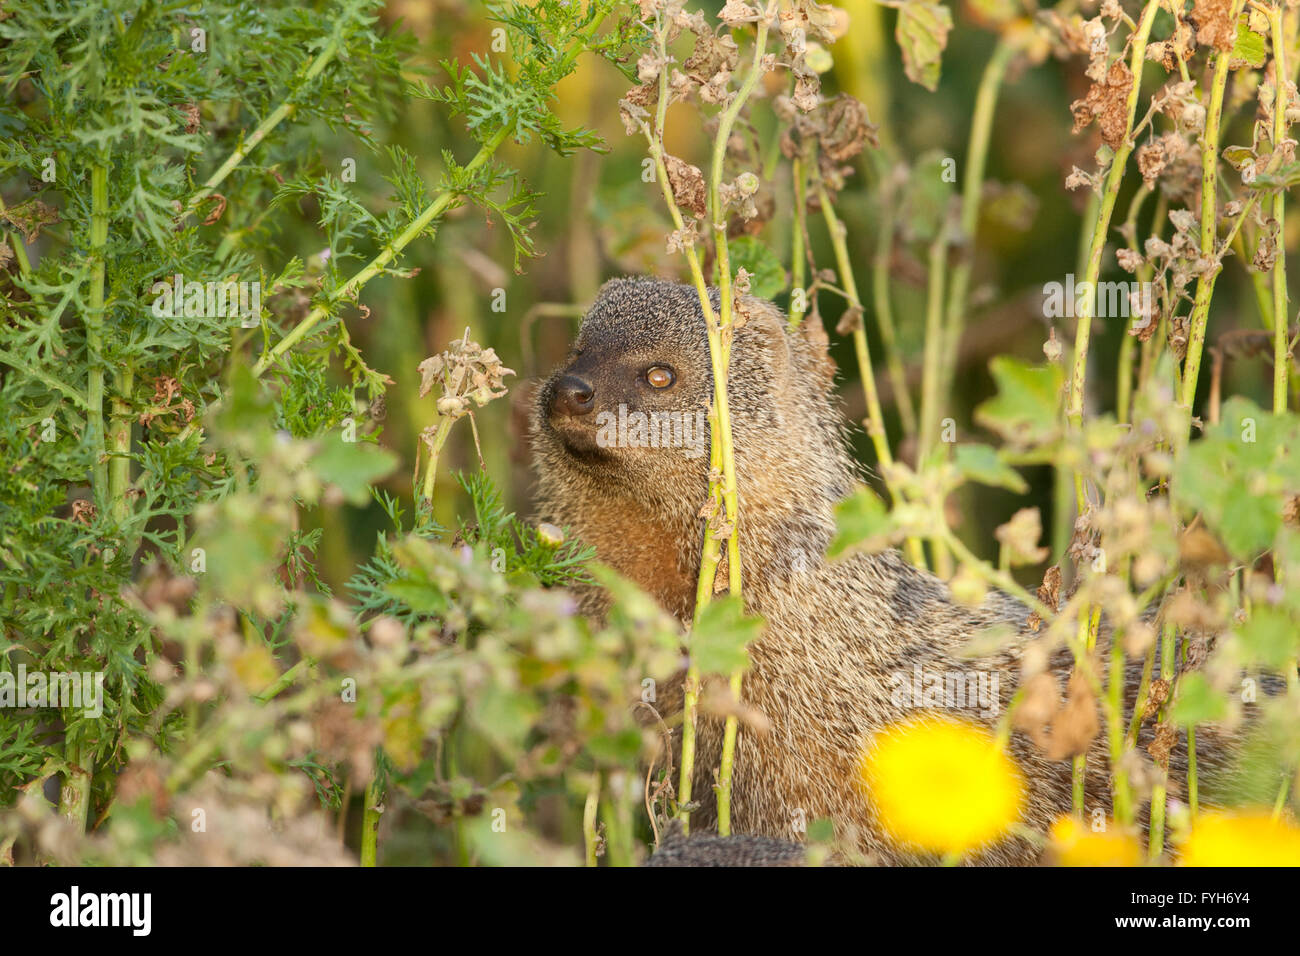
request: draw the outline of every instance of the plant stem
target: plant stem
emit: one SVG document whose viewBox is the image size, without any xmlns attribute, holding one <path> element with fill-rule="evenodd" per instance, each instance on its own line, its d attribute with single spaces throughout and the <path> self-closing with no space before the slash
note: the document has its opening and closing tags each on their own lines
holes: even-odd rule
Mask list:
<svg viewBox="0 0 1300 956">
<path fill-rule="evenodd" d="M 1276 415 L 1287 411 L 1288 398 L 1289 342 L 1289 309 L 1287 299 L 1285 240 L 1285 208 L 1286 190 L 1279 188 L 1272 198 L 1278 238 L 1272 276 L 1272 297 L 1274 321 L 1274 367 L 1273 410 Z M 1275 95 L 1273 110 L 1273 149 L 1278 151 L 1287 134 L 1286 112 L 1287 108 L 1285 50 L 1281 6 L 1269 6 L 1268 13 L 1272 36 L 1274 59 Z"/>
<path fill-rule="evenodd" d="M 1137 30 L 1132 35 L 1133 42 L 1131 62 L 1132 84 L 1127 101 L 1127 121 L 1123 140 L 1114 152 L 1093 228 L 1084 278 L 1087 288 L 1095 290 L 1101 269 L 1101 261 L 1111 218 L 1133 144 L 1131 134 L 1141 85 L 1147 42 L 1156 13 L 1160 7 L 1160 0 L 1149 0 L 1143 11 Z M 1096 296 L 1084 296 L 1078 319 L 1066 418 L 1076 429 L 1081 427 L 1086 379 L 1087 355 Z M 1087 509 L 1081 482 L 1076 475 L 1076 497 L 1080 515 Z"/>
<path fill-rule="evenodd" d="M 1015 597 L 1036 614 L 1045 622 L 1051 622 L 1057 615 L 1040 600 L 1025 589 L 1008 573 L 994 568 L 988 563 L 977 558 L 956 535 L 944 526 L 937 535 L 961 562 L 969 567 L 987 582 Z"/>
<path fill-rule="evenodd" d="M 262 120 L 249 136 L 245 138 L 188 202 L 186 208 L 186 214 L 193 213 L 242 162 L 281 121 L 297 112 L 297 105 L 291 101 L 298 91 L 317 77 L 339 52 L 339 42 L 337 36 L 332 36 L 322 49 L 305 68 L 286 101 L 281 103 Z"/>
<path fill-rule="evenodd" d="M 700 674 L 697 665 L 689 663 L 683 686 L 683 722 L 677 803 L 683 834 L 689 834 L 690 811 L 684 808 L 691 802 L 695 755 L 697 706 Z M 643 122 L 642 130 L 655 163 L 656 175 L 670 216 L 679 235 L 686 235 L 685 222 L 674 197 L 664 157 L 663 138 L 669 94 L 667 71 L 660 70 L 659 92 L 653 129 Z M 694 617 L 697 622 L 702 608 L 711 598 L 720 552 L 716 529 L 716 516 L 707 521 L 697 584 Z M 687 244 L 685 253 L 707 327 L 711 334 L 716 322 L 698 254 L 692 244 Z M 721 445 L 715 405 L 709 408 L 710 432 L 710 472 L 716 472 L 721 466 Z M 660 15 L 656 20 L 655 36 L 661 60 L 667 61 L 665 26 Z M 717 485 L 710 485 L 710 497 L 718 495 Z"/>
<path fill-rule="evenodd" d="M 791 170 L 793 189 L 793 223 L 791 243 L 791 275 L 792 297 L 789 318 L 789 324 L 792 329 L 797 328 L 803 320 L 807 303 L 805 247 L 804 243 L 806 230 L 807 179 L 801 159 L 797 155 L 792 161 Z"/>
<path fill-rule="evenodd" d="M 943 352 L 939 388 L 944 395 L 951 389 L 955 374 L 956 359 L 965 322 L 967 297 L 973 263 L 984 177 L 997 101 L 1008 67 L 1018 47 L 1008 35 L 1002 34 L 983 72 L 976 96 L 967 152 L 960 213 L 961 240 L 966 246 L 966 252 L 953 270 L 947 303 Z"/>
<path fill-rule="evenodd" d="M 590 867 L 597 867 L 597 817 L 601 787 L 600 771 L 594 771 L 584 804 L 583 825 L 585 866 Z"/>
<path fill-rule="evenodd" d="M 864 327 L 860 320 L 853 332 L 853 336 L 867 412 L 867 429 L 882 469 L 894 462 L 884 424 L 873 367 Z M 850 308 L 861 315 L 862 307 L 846 244 L 846 230 L 833 208 L 823 182 L 818 178 L 816 185 L 817 194 L 836 260 L 837 270 L 848 297 Z"/>
<path fill-rule="evenodd" d="M 93 484 L 98 496 L 104 496 L 106 505 L 108 488 L 106 449 L 103 418 L 104 374 L 102 333 L 105 301 L 105 264 L 104 251 L 107 242 L 108 216 L 107 165 L 101 162 L 91 168 L 92 202 L 90 240 L 92 265 L 88 312 L 85 317 L 88 367 L 87 402 L 87 430 L 91 440 Z"/>
<path fill-rule="evenodd" d="M 109 493 L 111 516 L 121 526 L 130 514 L 130 507 L 127 492 L 130 483 L 132 418 L 129 401 L 134 381 L 134 370 L 127 366 L 115 375 L 115 387 L 118 394 L 112 401 L 112 415 L 110 424 L 111 456 L 109 463 Z"/>
<path fill-rule="evenodd" d="M 1217 259 L 1217 195 L 1220 127 L 1224 96 L 1232 51 L 1216 51 L 1209 106 L 1206 111 L 1205 128 L 1201 141 L 1202 180 L 1200 247 L 1201 255 L 1214 261 L 1210 268 L 1198 277 L 1193 307 L 1189 318 L 1189 334 L 1183 375 L 1181 401 L 1190 424 L 1207 328 L 1209 306 L 1220 265 Z M 1239 17 L 1244 0 L 1234 0 L 1228 22 L 1235 24 Z"/>
<path fill-rule="evenodd" d="M 1160 0 L 1149 0 L 1132 35 L 1131 71 L 1132 83 L 1126 102 L 1127 116 L 1122 141 L 1114 150 L 1092 231 L 1083 283 L 1093 294 L 1083 296 L 1077 322 L 1075 345 L 1067 401 L 1067 420 L 1074 430 L 1082 430 L 1088 348 L 1103 254 L 1112 216 L 1128 161 L 1133 149 L 1132 133 L 1142 79 L 1147 43 L 1155 16 L 1161 5 Z M 1081 754 L 1073 760 L 1073 806 L 1077 814 L 1083 813 L 1086 778 L 1086 754 Z M 1085 606 L 1079 616 L 1080 643 L 1091 648 L 1099 615 L 1099 608 L 1091 611 Z M 1088 510 L 1088 502 L 1082 472 L 1075 471 L 1074 480 L 1077 514 L 1082 515 Z M 1076 667 L 1084 666 L 1082 659 L 1076 659 Z"/>
<path fill-rule="evenodd" d="M 763 70 L 762 61 L 766 47 L 770 20 L 765 16 L 758 22 L 751 64 L 739 90 L 722 114 L 714 141 L 709 187 L 709 213 L 712 219 L 719 276 L 719 320 L 716 329 L 709 327 L 709 341 L 714 381 L 714 394 L 723 478 L 723 497 L 730 534 L 727 541 L 729 594 L 742 595 L 741 557 L 739 550 L 738 498 L 733 440 L 727 394 L 730 348 L 733 329 L 733 292 L 726 232 L 727 220 L 720 193 L 724 162 L 732 128 L 739 114 L 751 95 Z M 718 833 L 723 836 L 730 834 L 730 792 L 738 725 L 737 717 L 732 713 L 725 721 L 717 797 Z M 731 676 L 730 685 L 734 699 L 739 702 L 742 680 L 740 672 Z"/>
<path fill-rule="evenodd" d="M 891 162 L 883 157 L 878 163 L 880 214 L 872 266 L 872 288 L 873 306 L 881 337 L 885 360 L 904 436 L 915 436 L 917 432 L 916 412 L 907 381 L 897 337 L 890 296 L 890 268 L 897 214 L 895 187 Z"/>
<path fill-rule="evenodd" d="M 1150 814 L 1148 845 L 1149 861 L 1156 862 L 1163 851 L 1163 841 L 1167 796 L 1167 766 L 1159 780 L 1153 787 Z M 1161 679 L 1171 683 L 1174 675 L 1174 664 L 1175 626 L 1167 621 L 1163 626 L 1161 639 L 1160 662 Z M 1164 712 L 1168 706 L 1168 697 L 1162 706 L 1158 721 L 1164 721 Z"/>
<path fill-rule="evenodd" d="M 934 447 L 939 420 L 939 388 L 944 348 L 944 331 L 942 326 L 943 294 L 949 237 L 949 227 L 944 223 L 931 243 L 928 252 L 926 317 L 921 406 L 917 460 L 918 472 L 926 467 Z"/>
<path fill-rule="evenodd" d="M 882 473 L 886 473 L 893 460 L 886 432 L 865 329 L 860 319 L 852 333 L 867 410 L 866 428 L 873 444 Z M 862 306 L 846 243 L 846 229 L 834 211 L 823 182 L 818 178 L 816 182 L 817 194 L 836 260 L 837 270 L 847 295 L 850 308 L 862 316 Z M 909 536 L 906 543 L 909 558 L 916 567 L 926 568 L 925 558 L 918 539 Z M 902 498 L 891 490 L 891 495 L 897 503 Z"/>
<path fill-rule="evenodd" d="M 430 449 L 429 459 L 422 483 L 421 496 L 432 508 L 435 481 L 437 468 L 440 452 L 445 443 L 454 420 L 450 415 L 442 415 L 439 420 Z M 423 437 L 418 440 L 423 441 Z"/>
<path fill-rule="evenodd" d="M 90 253 L 92 265 L 88 307 L 85 317 L 88 371 L 87 376 L 87 430 L 92 450 L 92 480 L 96 499 L 116 515 L 120 508 L 109 487 L 103 414 L 104 384 L 104 367 L 102 353 L 102 335 L 105 305 L 105 250 L 108 232 L 107 160 L 102 160 L 91 167 L 92 204 L 91 208 Z M 85 746 L 65 738 L 65 757 L 67 769 L 60 793 L 59 812 L 74 823 L 79 833 L 85 831 L 94 763 Z"/>
<path fill-rule="evenodd" d="M 360 866 L 365 867 L 375 867 L 377 862 L 377 851 L 378 831 L 384 794 L 378 766 L 365 789 L 363 811 L 362 836 L 360 854 Z"/>
<path fill-rule="evenodd" d="M 1125 666 L 1125 652 L 1118 634 L 1112 634 L 1111 639 L 1107 718 L 1113 778 L 1113 799 L 1114 817 L 1119 824 L 1126 827 L 1132 823 L 1132 803 L 1127 771 L 1121 766 L 1124 750 L 1123 701 Z"/>
<path fill-rule="evenodd" d="M 261 357 L 253 368 L 254 377 L 259 377 L 328 315 L 332 306 L 341 301 L 350 298 L 363 286 L 387 267 L 409 243 L 420 235 L 447 210 L 458 194 L 452 190 L 444 190 L 439 196 L 365 267 L 327 295 L 325 304 L 316 307 L 274 346 Z M 484 143 L 472 160 L 464 168 L 464 172 L 473 173 L 483 166 L 511 132 L 512 126 L 508 125 L 503 127 Z"/>
<path fill-rule="evenodd" d="M 1130 317 L 1129 326 L 1121 342 L 1117 379 L 1116 418 L 1121 423 L 1128 423 L 1132 396 L 1134 355 L 1137 339 L 1131 332 L 1136 315 Z M 1125 223 L 1126 240 L 1129 248 L 1135 254 L 1139 253 L 1136 236 L 1137 220 L 1142 207 L 1153 191 L 1144 184 L 1131 200 Z M 1145 263 L 1136 270 L 1139 281 L 1149 285 L 1153 268 Z M 1158 207 L 1154 228 L 1158 231 L 1160 227 L 1160 215 Z M 1146 316 L 1147 321 L 1154 321 L 1154 316 Z"/>
<path fill-rule="evenodd" d="M 72 823 L 78 833 L 84 833 L 86 828 L 94 763 L 94 759 L 85 747 L 79 744 L 67 743 L 65 747 L 65 758 L 67 765 L 65 780 L 60 790 L 60 799 L 58 812 Z"/>
</svg>

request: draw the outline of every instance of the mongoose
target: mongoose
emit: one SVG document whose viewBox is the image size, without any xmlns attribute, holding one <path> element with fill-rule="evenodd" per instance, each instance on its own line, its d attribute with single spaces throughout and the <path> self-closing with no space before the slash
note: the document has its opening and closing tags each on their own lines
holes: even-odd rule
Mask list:
<svg viewBox="0 0 1300 956">
<path fill-rule="evenodd" d="M 790 838 L 799 831 L 794 822 L 829 817 L 862 858 L 883 864 L 933 860 L 896 847 L 881 830 L 857 772 L 863 745 L 882 727 L 918 713 L 896 697 L 900 673 L 963 674 L 982 669 L 1000 674 L 996 714 L 966 710 L 960 714 L 992 726 L 1007 705 L 1019 673 L 1024 637 L 983 660 L 963 659 L 958 652 L 978 631 L 1001 621 L 1021 630 L 1028 612 L 1016 600 L 994 591 L 978 610 L 957 604 L 941 580 L 908 564 L 894 551 L 829 562 L 823 557 L 835 530 L 833 508 L 853 489 L 859 473 L 846 447 L 845 423 L 832 390 L 834 374 L 821 327 L 792 329 L 772 303 L 746 296 L 737 300 L 744 322 L 735 332 L 728 389 L 737 466 L 744 596 L 747 608 L 768 621 L 763 637 L 749 648 L 752 666 L 743 679 L 742 700 L 771 721 L 766 735 L 741 729 L 736 753 L 732 803 L 732 832 Z M 655 279 L 617 279 L 605 284 L 586 316 L 568 361 L 538 389 L 531 423 L 541 516 L 595 546 L 598 558 L 638 583 L 687 625 L 694 606 L 708 477 L 707 426 L 701 455 L 670 431 L 650 448 L 631 413 L 701 414 L 711 401 L 713 384 L 704 320 L 695 288 Z M 1010 747 L 1028 783 L 1024 824 L 1041 833 L 1071 804 L 1071 762 L 1047 759 L 1024 734 L 1016 732 Z M 721 749 L 722 721 L 702 715 L 699 722 L 692 829 L 716 827 L 712 787 Z M 1034 863 L 1042 848 L 1015 836 L 970 857 L 969 863 Z M 1087 808 L 1109 808 L 1109 783 L 1101 734 L 1090 752 Z M 580 594 L 585 613 L 603 614 L 606 598 L 598 589 Z M 608 430 L 621 414 L 630 425 L 622 436 Z"/>
</svg>

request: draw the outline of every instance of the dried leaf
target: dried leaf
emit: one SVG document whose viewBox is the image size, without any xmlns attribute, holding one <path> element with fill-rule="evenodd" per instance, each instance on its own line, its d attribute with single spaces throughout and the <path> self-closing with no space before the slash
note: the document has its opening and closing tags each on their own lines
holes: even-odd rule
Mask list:
<svg viewBox="0 0 1300 956">
<path fill-rule="evenodd" d="M 899 8 L 896 30 L 896 39 L 902 50 L 905 72 L 910 80 L 932 91 L 936 90 L 940 75 L 942 53 L 947 45 L 948 37 L 953 25 L 952 16 L 948 7 L 930 0 L 907 0 L 887 4 Z"/>
<path fill-rule="evenodd" d="M 1129 119 L 1128 96 L 1133 84 L 1133 75 L 1122 59 L 1117 59 L 1111 66 L 1102 80 L 1093 83 L 1084 99 L 1075 101 L 1070 105 L 1075 119 L 1073 132 L 1077 133 L 1096 120 L 1100 128 L 1103 141 L 1113 149 L 1118 149 L 1127 136 Z"/>
<path fill-rule="evenodd" d="M 674 198 L 679 206 L 689 211 L 697 218 L 703 219 L 707 214 L 707 191 L 702 171 L 697 167 L 673 156 L 665 154 L 664 158 L 670 185 Z"/>
</svg>

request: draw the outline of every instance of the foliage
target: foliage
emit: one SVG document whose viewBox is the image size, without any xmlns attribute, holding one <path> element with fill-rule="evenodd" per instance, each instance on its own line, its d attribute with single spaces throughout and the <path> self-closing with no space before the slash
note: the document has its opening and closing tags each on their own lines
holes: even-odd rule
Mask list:
<svg viewBox="0 0 1300 956">
<path fill-rule="evenodd" d="M 1297 385 L 1286 262 L 1288 190 L 1295 184 L 1295 9 L 1266 3 L 1057 5 L 793 0 L 765 18 L 762 4 L 600 0 L 479 3 L 347 0 L 290 3 L 7 0 L 0 16 L 0 678 L 20 672 L 103 677 L 102 714 L 74 705 L 0 706 L 0 860 L 108 863 L 533 863 L 636 862 L 663 817 L 691 805 L 662 763 L 651 689 L 688 655 L 695 674 L 741 674 L 761 629 L 736 597 L 704 603 L 690 635 L 564 530 L 528 522 L 527 483 L 513 471 L 500 355 L 528 376 L 562 356 L 569 332 L 549 320 L 578 314 L 605 273 L 656 271 L 780 300 L 795 322 L 828 323 L 871 480 L 842 503 L 832 555 L 897 545 L 968 600 L 1001 588 L 1034 608 L 1038 625 L 1024 687 L 1056 702 L 1031 665 L 1063 649 L 1087 675 L 1114 770 L 1111 841 L 1087 840 L 1060 821 L 1046 838 L 1055 860 L 1169 860 L 1171 843 L 1220 862 L 1251 842 L 1285 844 L 1298 798 L 1300 557 Z M 1164 789 L 1169 752 L 1211 726 L 1246 738 L 1230 790 L 1204 779 L 1199 798 L 1242 809 L 1199 831 Z M 450 342 L 471 349 L 495 380 L 484 392 L 427 391 L 417 360 Z M 1053 314 L 1045 284 L 1068 277 L 1073 287 L 1135 281 L 1151 291 L 1107 315 L 1086 294 Z M 720 464 L 707 546 L 718 560 L 738 515 Z M 615 600 L 606 624 L 582 618 L 565 587 L 596 580 Z M 1143 672 L 1137 702 L 1122 699 L 1117 674 Z M 1134 835 L 1144 803 L 1152 805 L 1150 837 Z M 709 331 L 726 348 L 727 309 Z M 1066 79 L 1087 91 L 1068 105 Z"/>
</svg>

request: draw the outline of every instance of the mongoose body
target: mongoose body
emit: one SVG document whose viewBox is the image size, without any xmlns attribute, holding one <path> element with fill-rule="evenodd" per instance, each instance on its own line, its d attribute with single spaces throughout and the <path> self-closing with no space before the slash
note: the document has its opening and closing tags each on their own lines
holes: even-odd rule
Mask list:
<svg viewBox="0 0 1300 956">
<path fill-rule="evenodd" d="M 744 323 L 735 331 L 728 390 L 737 466 L 744 598 L 748 609 L 766 619 L 765 635 L 750 647 L 752 666 L 743 680 L 742 702 L 763 712 L 771 726 L 765 735 L 742 728 L 736 754 L 732 806 L 733 832 L 792 839 L 803 823 L 827 816 L 860 860 L 894 864 L 929 859 L 893 844 L 882 831 L 858 771 L 864 746 L 883 726 L 918 715 L 914 702 L 898 692 L 916 674 L 997 673 L 996 707 L 978 704 L 955 714 L 992 726 L 1003 713 L 1019 677 L 1023 637 L 984 659 L 970 660 L 960 652 L 979 631 L 1001 621 L 1021 630 L 1028 611 L 996 591 L 976 610 L 956 603 L 942 581 L 909 565 L 894 551 L 831 562 L 824 555 L 835 530 L 834 506 L 853 489 L 859 475 L 846 447 L 844 420 L 832 391 L 833 373 L 820 327 L 792 330 L 775 305 L 744 296 L 736 303 Z M 617 435 L 601 428 L 633 413 L 702 416 L 712 399 L 712 375 L 703 315 L 694 288 L 647 278 L 607 282 L 587 315 L 569 359 L 538 391 L 532 427 L 541 515 L 595 546 L 598 558 L 634 580 L 687 625 L 694 606 L 708 480 L 707 425 L 702 450 L 636 430 Z M 1019 731 L 1010 747 L 1028 783 L 1023 824 L 1041 833 L 1071 805 L 1071 762 L 1048 759 Z M 700 717 L 693 829 L 716 825 L 712 786 L 721 748 L 722 720 Z M 1008 838 L 969 858 L 980 863 L 1031 863 L 1042 848 L 1023 838 Z M 1088 759 L 1087 809 L 1111 807 L 1104 747 L 1098 739 Z M 604 613 L 604 593 L 594 589 L 581 595 L 586 613 Z"/>
</svg>

